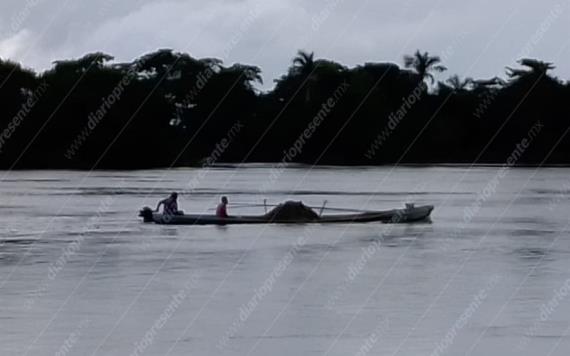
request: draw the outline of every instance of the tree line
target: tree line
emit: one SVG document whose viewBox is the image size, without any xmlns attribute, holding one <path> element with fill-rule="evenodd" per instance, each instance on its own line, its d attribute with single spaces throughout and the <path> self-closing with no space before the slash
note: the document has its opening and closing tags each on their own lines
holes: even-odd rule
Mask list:
<svg viewBox="0 0 570 356">
<path fill-rule="evenodd" d="M 503 163 L 537 124 L 542 128 L 516 160 L 518 165 L 570 164 L 570 139 L 565 135 L 569 127 L 570 84 L 551 75 L 552 63 L 526 57 L 507 68 L 504 77 L 478 79 L 446 76 L 446 68 L 439 57 L 420 51 L 403 58 L 402 67 L 394 63 L 370 62 L 350 68 L 332 60 L 316 58 L 313 53 L 301 51 L 294 57 L 287 72 L 277 79 L 272 90 L 263 93 L 255 86 L 263 81 L 260 67 L 243 64 L 227 65 L 217 58 L 197 58 L 166 48 L 143 56 L 129 63 L 118 63 L 106 53 L 90 53 L 79 59 L 56 61 L 49 70 L 37 73 L 9 60 L 0 60 L 0 169 L 34 168 L 127 169 L 211 164 L 225 162 L 265 162 L 355 165 L 430 163 Z M 238 122 L 240 127 L 239 133 L 227 140 Z"/>
</svg>

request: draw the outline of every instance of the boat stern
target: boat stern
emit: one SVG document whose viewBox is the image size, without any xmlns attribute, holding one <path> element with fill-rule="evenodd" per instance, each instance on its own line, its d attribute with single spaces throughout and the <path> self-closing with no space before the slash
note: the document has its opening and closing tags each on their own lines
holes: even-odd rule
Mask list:
<svg viewBox="0 0 570 356">
<path fill-rule="evenodd" d="M 153 215 L 153 211 L 151 208 L 147 207 L 143 207 L 139 212 L 139 217 L 142 217 L 144 222 L 147 223 L 149 223 L 154 222 Z"/>
</svg>

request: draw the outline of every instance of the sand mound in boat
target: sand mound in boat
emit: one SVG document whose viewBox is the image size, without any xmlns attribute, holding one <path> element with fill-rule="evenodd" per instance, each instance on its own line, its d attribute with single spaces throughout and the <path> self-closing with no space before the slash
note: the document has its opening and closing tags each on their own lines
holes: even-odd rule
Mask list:
<svg viewBox="0 0 570 356">
<path fill-rule="evenodd" d="M 310 208 L 306 206 L 300 201 L 288 201 L 278 205 L 273 209 L 263 216 L 271 220 L 286 221 L 311 221 L 319 219 L 319 215 Z"/>
</svg>

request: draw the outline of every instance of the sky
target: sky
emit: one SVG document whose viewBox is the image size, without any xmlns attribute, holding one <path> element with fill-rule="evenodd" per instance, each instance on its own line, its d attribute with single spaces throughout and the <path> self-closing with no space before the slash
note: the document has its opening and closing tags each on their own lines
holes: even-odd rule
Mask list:
<svg viewBox="0 0 570 356">
<path fill-rule="evenodd" d="M 49 68 L 54 60 L 76 58 L 90 52 L 102 51 L 114 55 L 117 61 L 130 61 L 146 53 L 162 48 L 171 48 L 199 58 L 216 56 L 229 65 L 235 62 L 258 65 L 263 69 L 264 88 L 271 88 L 274 79 L 285 73 L 298 49 L 314 51 L 317 58 L 332 59 L 350 67 L 368 62 L 394 62 L 402 65 L 402 56 L 418 49 L 440 56 L 449 70 L 437 78 L 442 80 L 455 73 L 463 77 L 487 78 L 504 74 L 505 65 L 516 66 L 516 60 L 524 57 L 537 58 L 555 63 L 557 67 L 554 73 L 565 80 L 570 79 L 570 0 L 430 0 L 199 0 L 1 0 L 0 5 L 0 58 L 15 60 L 38 71 Z"/>
</svg>

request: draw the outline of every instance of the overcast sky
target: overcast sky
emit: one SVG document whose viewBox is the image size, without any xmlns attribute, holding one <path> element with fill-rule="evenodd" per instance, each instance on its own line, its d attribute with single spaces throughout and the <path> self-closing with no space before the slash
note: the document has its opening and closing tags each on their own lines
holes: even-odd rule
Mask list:
<svg viewBox="0 0 570 356">
<path fill-rule="evenodd" d="M 449 71 L 442 78 L 454 73 L 480 78 L 503 74 L 505 66 L 524 56 L 553 61 L 558 67 L 555 74 L 570 80 L 570 0 L 431 0 L 185 0 L 1 0 L 0 5 L 0 57 L 13 59 L 38 70 L 48 68 L 53 60 L 78 57 L 88 52 L 103 51 L 115 56 L 118 61 L 129 61 L 145 53 L 161 48 L 169 48 L 190 53 L 194 57 L 219 57 L 227 64 L 238 62 L 258 65 L 262 68 L 266 87 L 271 87 L 274 78 L 283 73 L 298 49 L 314 51 L 317 57 L 333 59 L 349 66 L 371 61 L 389 61 L 401 63 L 402 55 L 420 49 L 442 56 Z"/>
</svg>

